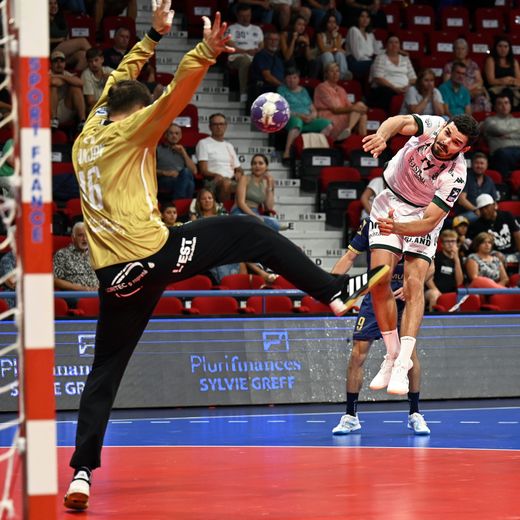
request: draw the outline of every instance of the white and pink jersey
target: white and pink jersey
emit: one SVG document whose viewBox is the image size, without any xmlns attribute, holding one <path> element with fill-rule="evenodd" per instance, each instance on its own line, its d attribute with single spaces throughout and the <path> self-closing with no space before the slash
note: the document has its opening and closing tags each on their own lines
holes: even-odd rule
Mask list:
<svg viewBox="0 0 520 520">
<path fill-rule="evenodd" d="M 446 122 L 443 118 L 436 116 L 423 116 L 413 115 L 419 126 L 418 136 L 411 137 L 388 164 L 384 172 L 384 179 L 388 188 L 403 201 L 417 207 L 427 207 L 432 201 L 448 213 L 465 186 L 467 171 L 466 161 L 462 153 L 458 154 L 453 160 L 439 160 L 433 155 L 431 147 L 436 137 Z"/>
</svg>

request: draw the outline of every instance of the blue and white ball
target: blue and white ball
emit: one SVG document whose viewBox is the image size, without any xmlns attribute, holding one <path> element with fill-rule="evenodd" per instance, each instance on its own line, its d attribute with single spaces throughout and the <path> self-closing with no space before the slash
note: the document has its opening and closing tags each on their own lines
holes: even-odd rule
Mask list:
<svg viewBox="0 0 520 520">
<path fill-rule="evenodd" d="M 290 110 L 288 102 L 279 94 L 273 92 L 269 92 L 261 95 L 254 101 L 251 107 L 251 120 L 257 128 L 263 132 L 270 133 L 277 132 L 285 127 L 290 117 Z"/>
</svg>

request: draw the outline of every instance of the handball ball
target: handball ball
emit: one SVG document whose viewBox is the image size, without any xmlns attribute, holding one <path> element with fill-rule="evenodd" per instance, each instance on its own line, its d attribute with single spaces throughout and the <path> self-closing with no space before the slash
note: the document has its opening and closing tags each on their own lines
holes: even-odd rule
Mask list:
<svg viewBox="0 0 520 520">
<path fill-rule="evenodd" d="M 279 94 L 273 92 L 269 92 L 261 95 L 254 101 L 251 107 L 251 119 L 257 128 L 263 132 L 270 133 L 277 132 L 286 126 L 290 116 L 290 110 L 288 102 Z"/>
</svg>

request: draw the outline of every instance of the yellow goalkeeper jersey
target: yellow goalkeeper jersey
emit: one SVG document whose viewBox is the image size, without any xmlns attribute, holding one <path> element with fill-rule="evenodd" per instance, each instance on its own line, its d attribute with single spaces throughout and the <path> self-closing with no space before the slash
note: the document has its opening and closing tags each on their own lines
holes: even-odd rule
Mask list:
<svg viewBox="0 0 520 520">
<path fill-rule="evenodd" d="M 73 164 L 80 188 L 82 208 L 89 245 L 92 266 L 96 269 L 147 257 L 157 252 L 167 242 L 168 230 L 161 220 L 157 202 L 157 185 L 155 152 L 157 144 L 164 132 L 189 102 L 210 66 L 215 62 L 212 51 L 203 41 L 183 57 L 172 81 L 158 100 L 120 121 L 110 122 L 105 107 L 109 88 L 119 81 L 137 78 L 142 67 L 154 53 L 156 43 L 146 35 L 123 59 L 117 70 L 110 75 L 100 98 L 90 113 L 83 130 L 73 145 Z"/>
</svg>

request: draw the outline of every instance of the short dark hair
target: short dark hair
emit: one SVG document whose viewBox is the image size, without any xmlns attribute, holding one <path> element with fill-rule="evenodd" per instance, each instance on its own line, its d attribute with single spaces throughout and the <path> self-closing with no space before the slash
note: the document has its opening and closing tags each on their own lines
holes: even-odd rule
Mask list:
<svg viewBox="0 0 520 520">
<path fill-rule="evenodd" d="M 151 102 L 151 95 L 147 87 L 138 81 L 134 80 L 124 80 L 115 84 L 109 89 L 107 105 L 109 114 L 118 113 L 123 113 L 137 106 L 143 107 L 148 106 Z"/>
<path fill-rule="evenodd" d="M 471 157 L 472 161 L 476 160 L 477 159 L 485 159 L 487 162 L 488 158 L 485 153 L 478 151 Z"/>
<path fill-rule="evenodd" d="M 236 7 L 237 12 L 243 11 L 250 10 L 252 9 L 251 5 L 247 3 L 242 3 L 242 2 L 238 4 L 237 9 Z"/>
<path fill-rule="evenodd" d="M 467 67 L 467 66 L 463 61 L 457 60 L 452 63 L 451 71 L 452 69 L 452 71 L 456 68 L 462 68 L 466 69 Z"/>
<path fill-rule="evenodd" d="M 209 116 L 209 124 L 211 124 L 213 119 L 216 117 L 222 117 L 227 123 L 227 119 L 226 116 L 222 113 L 214 113 Z"/>
<path fill-rule="evenodd" d="M 87 60 L 91 60 L 95 58 L 103 56 L 103 52 L 101 48 L 97 47 L 92 47 L 86 51 L 86 58 Z"/>
<path fill-rule="evenodd" d="M 285 69 L 285 77 L 286 77 L 290 75 L 296 75 L 300 76 L 300 72 L 297 68 L 293 66 L 290 66 Z"/>
<path fill-rule="evenodd" d="M 480 133 L 479 125 L 477 121 L 470 115 L 466 114 L 460 114 L 453 117 L 450 121 L 454 123 L 458 130 L 468 138 L 468 142 L 467 145 L 470 146 L 474 144 L 478 140 Z"/>
</svg>

